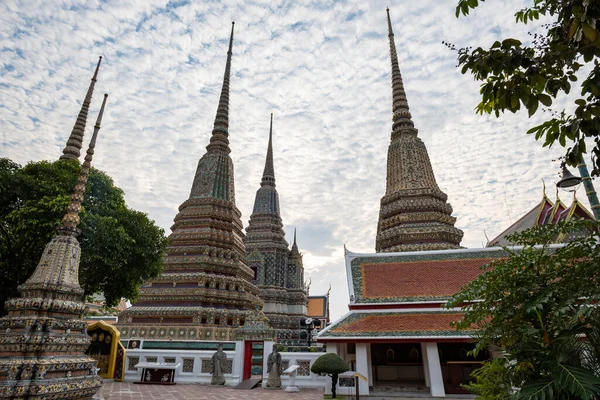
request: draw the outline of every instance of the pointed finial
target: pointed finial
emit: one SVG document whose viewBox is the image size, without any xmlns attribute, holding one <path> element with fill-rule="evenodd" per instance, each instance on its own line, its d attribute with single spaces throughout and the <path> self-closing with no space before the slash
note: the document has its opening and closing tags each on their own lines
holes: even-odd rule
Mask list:
<svg viewBox="0 0 600 400">
<path fill-rule="evenodd" d="M 218 150 L 228 153 L 230 152 L 228 137 L 229 111 L 229 88 L 231 64 L 234 27 L 235 22 L 232 22 L 232 26 L 226 64 L 221 92 L 210 143 L 207 147 L 207 151 Z"/>
<path fill-rule="evenodd" d="M 543 186 L 543 198 L 546 198 L 547 197 L 546 188 L 545 182 L 543 178 L 542 180 Z"/>
<path fill-rule="evenodd" d="M 412 121 L 400 71 L 394 38 L 394 34 L 392 28 L 389 8 L 387 8 L 388 35 L 389 39 L 390 53 L 392 72 L 392 90 L 393 100 L 392 104 L 393 114 L 392 139 L 402 134 L 411 134 L 416 135 L 418 131 L 415 129 Z"/>
<path fill-rule="evenodd" d="M 294 233 L 293 246 L 297 246 L 297 230 L 295 226 L 294 231 Z"/>
<path fill-rule="evenodd" d="M 90 169 L 97 137 L 99 130 L 104 110 L 108 95 L 106 93 L 95 125 L 93 134 L 88 147 L 87 153 L 78 178 L 78 182 L 75 187 L 71 202 L 67 209 L 67 213 L 62 220 L 63 225 L 62 229 L 66 229 L 72 232 L 76 232 L 80 219 L 79 214 L 81 210 L 87 183 L 89 171 Z"/>
<path fill-rule="evenodd" d="M 83 102 L 75 124 L 61 156 L 60 159 L 78 159 L 82 148 L 84 132 L 87 120 L 88 111 L 90 106 L 91 100 L 99 69 L 102 59 L 101 55 L 98 62 L 85 98 Z"/>
<path fill-rule="evenodd" d="M 272 142 L 273 120 L 273 112 L 271 115 L 269 137 L 267 152 L 265 164 L 261 185 L 268 184 L 275 186 L 275 177 L 274 170 L 273 153 Z"/>
</svg>

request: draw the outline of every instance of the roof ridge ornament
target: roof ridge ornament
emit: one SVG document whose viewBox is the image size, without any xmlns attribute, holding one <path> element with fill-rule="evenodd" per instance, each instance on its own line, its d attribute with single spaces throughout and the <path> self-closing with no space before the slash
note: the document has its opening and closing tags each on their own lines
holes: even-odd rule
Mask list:
<svg viewBox="0 0 600 400">
<path fill-rule="evenodd" d="M 88 89 L 75 123 L 73 127 L 70 135 L 62 154 L 59 159 L 78 159 L 82 148 L 83 138 L 87 120 L 88 113 L 95 85 L 97 78 L 100 65 L 103 57 L 99 55 L 99 59 Z"/>
</svg>

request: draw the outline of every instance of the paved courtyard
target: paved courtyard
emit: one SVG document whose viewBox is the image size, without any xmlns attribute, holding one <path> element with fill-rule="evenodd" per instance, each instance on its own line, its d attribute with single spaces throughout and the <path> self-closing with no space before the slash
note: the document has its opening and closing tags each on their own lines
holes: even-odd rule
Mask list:
<svg viewBox="0 0 600 400">
<path fill-rule="evenodd" d="M 237 390 L 230 388 L 220 388 L 202 385 L 186 384 L 179 384 L 171 386 L 151 385 L 140 385 L 129 382 L 110 382 L 104 383 L 99 393 L 104 400 L 131 400 L 135 399 L 180 400 L 198 400 L 202 399 L 209 400 L 244 400 L 248 399 L 273 400 L 285 399 L 302 400 L 323 400 L 323 389 L 303 389 L 298 393 L 287 393 L 282 390 L 270 390 L 259 388 L 251 390 Z"/>
</svg>

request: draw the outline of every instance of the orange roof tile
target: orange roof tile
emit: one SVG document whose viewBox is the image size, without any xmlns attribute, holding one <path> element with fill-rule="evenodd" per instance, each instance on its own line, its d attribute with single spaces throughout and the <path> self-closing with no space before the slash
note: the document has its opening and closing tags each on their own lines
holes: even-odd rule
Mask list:
<svg viewBox="0 0 600 400">
<path fill-rule="evenodd" d="M 464 314 L 460 313 L 398 313 L 396 314 L 384 314 L 368 315 L 360 319 L 338 328 L 336 332 L 412 332 L 417 331 L 421 332 L 426 331 L 430 332 L 455 330 L 449 324 L 461 320 Z"/>
<path fill-rule="evenodd" d="M 365 264 L 361 264 L 362 280 L 362 299 L 403 298 L 418 298 L 449 297 L 458 292 L 460 288 L 482 273 L 481 267 L 499 258 L 488 258 L 434 260 Z"/>
</svg>

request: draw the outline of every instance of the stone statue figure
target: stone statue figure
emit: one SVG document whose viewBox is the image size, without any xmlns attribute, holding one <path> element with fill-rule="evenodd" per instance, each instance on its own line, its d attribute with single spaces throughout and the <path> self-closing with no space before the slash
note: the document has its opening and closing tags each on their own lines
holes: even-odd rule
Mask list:
<svg viewBox="0 0 600 400">
<path fill-rule="evenodd" d="M 217 350 L 212 357 L 212 369 L 211 373 L 212 373 L 211 385 L 225 385 L 226 381 L 223 373 L 224 363 L 227 358 L 227 356 L 223 350 L 223 345 L 220 343 Z"/>
<path fill-rule="evenodd" d="M 268 379 L 266 385 L 267 388 L 281 388 L 281 375 L 283 371 L 282 366 L 282 358 L 278 351 L 277 346 L 278 345 L 274 345 L 272 353 L 268 357 L 267 363 L 268 375 Z"/>
</svg>

